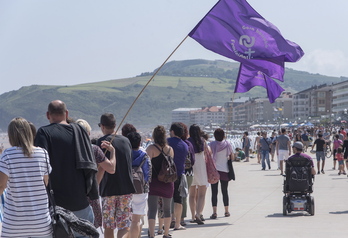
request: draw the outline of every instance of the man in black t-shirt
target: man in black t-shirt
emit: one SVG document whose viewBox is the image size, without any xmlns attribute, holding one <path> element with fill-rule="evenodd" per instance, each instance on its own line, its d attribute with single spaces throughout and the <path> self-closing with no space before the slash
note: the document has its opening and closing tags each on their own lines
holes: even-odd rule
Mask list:
<svg viewBox="0 0 348 238">
<path fill-rule="evenodd" d="M 316 156 L 317 162 L 318 174 L 320 174 L 320 170 L 322 174 L 325 174 L 324 169 L 325 161 L 325 157 L 324 148 L 325 144 L 326 144 L 322 134 L 318 134 L 318 138 L 315 141 L 313 145 L 312 150 L 314 150 L 316 145 Z M 321 171 L 320 169 L 320 159 L 322 162 Z"/>
<path fill-rule="evenodd" d="M 104 136 L 98 140 L 97 145 L 100 146 L 103 140 L 112 141 L 112 144 L 116 152 L 116 170 L 114 174 L 110 174 L 105 172 L 102 180 L 100 184 L 100 195 L 102 198 L 102 205 L 103 223 L 105 230 L 105 238 L 114 237 L 114 230 L 117 229 L 117 237 L 123 237 L 128 233 L 131 222 L 131 211 L 132 195 L 135 191 L 133 183 L 132 166 L 132 147 L 130 141 L 125 136 L 119 135 L 115 135 L 116 120 L 113 114 L 109 113 L 106 113 L 101 116 L 99 126 Z M 109 152 L 105 154 L 109 159 Z"/>
<path fill-rule="evenodd" d="M 35 138 L 35 146 L 38 146 L 47 150 L 50 158 L 50 163 L 52 167 L 50 178 L 56 204 L 73 212 L 78 217 L 88 220 L 93 224 L 94 218 L 93 212 L 89 204 L 87 198 L 87 192 L 90 188 L 86 179 L 84 169 L 77 169 L 77 156 L 76 152 L 78 149 L 85 150 L 84 147 L 77 148 L 76 138 L 83 138 L 89 141 L 88 133 L 84 131 L 80 131 L 78 136 L 75 137 L 73 126 L 67 123 L 68 113 L 65 103 L 59 100 L 55 100 L 49 104 L 47 114 L 46 114 L 50 124 L 39 129 Z M 94 166 L 91 164 L 95 171 L 97 171 L 97 166 L 94 161 Z M 97 193 L 97 187 L 95 187 L 96 191 Z"/>
</svg>

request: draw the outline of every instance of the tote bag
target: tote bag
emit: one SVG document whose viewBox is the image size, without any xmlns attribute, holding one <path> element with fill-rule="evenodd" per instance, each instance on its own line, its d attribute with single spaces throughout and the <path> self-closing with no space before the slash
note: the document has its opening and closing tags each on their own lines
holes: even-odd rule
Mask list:
<svg viewBox="0 0 348 238">
<path fill-rule="evenodd" d="M 216 183 L 220 180 L 220 176 L 217 170 L 214 162 L 212 156 L 211 152 L 209 150 L 207 145 L 205 143 L 204 149 L 204 153 L 206 165 L 207 174 L 208 178 L 208 182 L 211 184 L 215 184 Z"/>
</svg>

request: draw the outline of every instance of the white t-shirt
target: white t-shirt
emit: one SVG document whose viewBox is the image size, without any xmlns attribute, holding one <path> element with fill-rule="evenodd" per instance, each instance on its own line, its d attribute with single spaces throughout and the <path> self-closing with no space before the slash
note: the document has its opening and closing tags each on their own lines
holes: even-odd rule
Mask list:
<svg viewBox="0 0 348 238">
<path fill-rule="evenodd" d="M 34 237 L 47 236 L 52 233 L 51 220 L 48 207 L 48 198 L 44 182 L 44 176 L 51 172 L 51 168 L 49 163 L 48 154 L 43 148 L 36 147 L 33 152 L 32 157 L 25 156 L 20 147 L 12 147 L 5 150 L 0 159 L 0 171 L 8 176 L 6 201 L 4 208 L 4 218 L 2 226 L 1 237 Z"/>
<path fill-rule="evenodd" d="M 229 172 L 227 161 L 228 161 L 227 153 L 227 149 L 225 147 L 225 149 L 219 152 L 217 152 L 216 157 L 216 162 L 215 160 L 216 165 L 216 169 L 219 171 L 224 172 Z"/>
</svg>

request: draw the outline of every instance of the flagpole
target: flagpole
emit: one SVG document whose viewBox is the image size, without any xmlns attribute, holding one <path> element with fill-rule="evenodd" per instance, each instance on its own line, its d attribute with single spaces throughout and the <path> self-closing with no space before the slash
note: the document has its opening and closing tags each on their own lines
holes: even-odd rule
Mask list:
<svg viewBox="0 0 348 238">
<path fill-rule="evenodd" d="M 234 110 L 233 106 L 234 102 L 235 93 L 234 91 L 232 97 L 231 112 L 231 117 L 228 118 L 230 119 L 229 123 L 231 126 L 231 133 L 232 135 L 233 126 L 232 122 L 233 118 L 233 108 Z"/>
<path fill-rule="evenodd" d="M 137 101 L 143 92 L 150 83 L 152 80 L 157 74 L 161 69 L 167 62 L 170 58 L 183 43 L 188 37 L 188 34 L 180 43 L 172 52 L 166 59 L 162 64 L 155 72 L 142 89 L 129 108 L 122 120 L 119 124 L 119 125 L 114 133 L 114 135 L 115 137 L 117 133 L 122 124 Z M 111 141 L 112 142 L 113 138 L 114 140 L 114 136 Z"/>
</svg>

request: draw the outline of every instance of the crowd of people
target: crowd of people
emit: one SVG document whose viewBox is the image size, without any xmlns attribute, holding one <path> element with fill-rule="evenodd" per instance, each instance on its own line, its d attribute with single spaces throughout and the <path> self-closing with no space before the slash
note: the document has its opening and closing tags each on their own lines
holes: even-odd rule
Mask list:
<svg viewBox="0 0 348 238">
<path fill-rule="evenodd" d="M 38 128 L 24 118 L 13 118 L 8 127 L 8 136 L 11 147 L 2 152 L 0 162 L 0 195 L 6 190 L 6 202 L 4 207 L 1 237 L 38 237 L 47 238 L 52 237 L 52 229 L 48 198 L 46 187 L 49 179 L 52 186 L 54 199 L 57 205 L 73 212 L 76 216 L 92 223 L 96 228 L 103 227 L 105 237 L 120 237 L 139 238 L 141 233 L 144 217 L 148 216 L 148 236 L 163 235 L 163 238 L 171 237 L 169 230 L 186 230 L 185 218 L 190 213 L 190 223 L 204 225 L 203 209 L 205 205 L 206 191 L 210 186 L 212 193 L 211 202 L 213 213 L 209 218 L 217 220 L 217 195 L 220 182 L 223 198 L 224 212 L 223 216 L 230 217 L 228 186 L 230 179 L 228 162 L 235 159 L 231 144 L 225 140 L 225 132 L 220 127 L 214 131 L 215 141 L 208 143 L 207 137 L 197 124 L 188 126 L 177 121 L 171 125 L 168 134 L 165 128 L 159 125 L 153 129 L 152 136 L 153 143 L 144 148 L 141 147 L 142 138 L 133 125 L 125 124 L 122 128 L 122 135 L 116 134 L 116 119 L 112 113 L 101 114 L 99 126 L 103 136 L 97 139 L 90 139 L 91 128 L 86 120 L 80 119 L 75 121 L 70 118 L 66 104 L 58 99 L 49 103 L 47 113 L 48 125 Z M 209 182 L 207 170 L 211 167 L 206 161 L 209 156 L 213 160 L 218 177 L 213 183 Z M 162 175 L 170 161 L 174 162 L 175 171 L 170 180 L 164 180 Z M 87 237 L 76 232 L 74 237 Z M 156 216 L 158 221 L 158 228 L 156 232 Z"/>
<path fill-rule="evenodd" d="M 346 175 L 345 167 L 348 171 L 348 141 L 347 132 L 344 126 L 338 128 L 332 127 L 322 127 L 298 128 L 291 130 L 282 127 L 279 131 L 274 130 L 271 132 L 262 131 L 256 132 L 256 136 L 252 139 L 249 135 L 248 131 L 244 132 L 242 139 L 242 148 L 235 148 L 235 160 L 240 161 L 249 162 L 250 153 L 256 152 L 257 162 L 261 164 L 261 169 L 265 170 L 267 165 L 268 169 L 271 169 L 271 162 L 275 161 L 275 156 L 276 154 L 278 168 L 280 171 L 280 175 L 284 175 L 284 161 L 287 160 L 292 153 L 292 147 L 296 142 L 300 142 L 302 145 L 301 151 L 305 152 L 309 152 L 315 155 L 317 171 L 317 174 L 325 174 L 325 161 L 332 158 L 333 164 L 332 170 L 338 169 L 338 175 Z M 253 150 L 251 149 L 251 144 L 253 144 Z"/>
<path fill-rule="evenodd" d="M 0 194 L 6 193 L 6 202 L 4 207 L 1 237 L 52 237 L 52 229 L 48 198 L 46 187 L 50 180 L 54 194 L 56 205 L 73 212 L 77 217 L 88 221 L 98 228 L 103 228 L 105 237 L 120 237 L 139 238 L 146 215 L 148 219 L 148 237 L 152 238 L 158 235 L 168 238 L 172 236 L 168 231 L 186 230 L 185 218 L 190 217 L 189 222 L 204 226 L 206 221 L 203 215 L 207 189 L 211 188 L 211 204 L 213 212 L 209 219 L 215 219 L 219 217 L 217 206 L 218 202 L 217 196 L 220 183 L 224 209 L 224 217 L 230 217 L 228 186 L 231 179 L 229 175 L 230 170 L 228 162 L 235 161 L 249 162 L 254 149 L 256 153 L 257 162 L 261 164 L 261 170 L 271 169 L 271 164 L 276 158 L 280 175 L 284 175 L 284 161 L 295 154 L 311 159 L 308 155 L 301 153 L 307 151 L 316 155 L 317 164 L 317 172 L 313 169 L 313 173 L 325 174 L 325 163 L 328 150 L 332 151 L 333 169 L 338 169 L 338 174 L 346 175 L 345 166 L 348 170 L 348 140 L 346 131 L 343 127 L 336 131 L 332 129 L 320 127 L 314 129 L 300 128 L 290 131 L 282 128 L 278 131 L 267 132 L 263 131 L 257 132 L 255 137 L 250 137 L 248 131 L 244 132 L 241 142 L 242 148 L 234 148 L 230 142 L 226 141 L 224 129 L 218 128 L 214 131 L 214 140 L 209 143 L 207 135 L 195 124 L 188 126 L 180 122 L 173 122 L 168 131 L 162 126 L 156 126 L 152 132 L 152 142 L 143 149 L 141 136 L 133 125 L 125 124 L 122 128 L 122 135 L 116 133 L 116 117 L 110 113 L 102 114 L 98 125 L 103 136 L 99 138 L 90 138 L 92 128 L 85 119 L 72 120 L 69 116 L 69 112 L 64 102 L 56 100 L 49 103 L 47 113 L 48 125 L 36 129 L 32 123 L 21 117 L 12 119 L 8 127 L 8 136 L 11 147 L 2 152 L 0 162 Z M 212 167 L 207 161 L 212 159 L 218 178 L 211 182 L 208 171 Z M 87 237 L 75 231 L 75 237 Z"/>
</svg>

